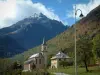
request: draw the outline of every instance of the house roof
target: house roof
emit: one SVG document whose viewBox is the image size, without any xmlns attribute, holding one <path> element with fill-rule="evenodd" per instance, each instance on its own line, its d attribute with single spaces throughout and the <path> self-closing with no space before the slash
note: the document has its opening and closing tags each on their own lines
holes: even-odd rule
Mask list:
<svg viewBox="0 0 100 75">
<path fill-rule="evenodd" d="M 59 52 L 54 56 L 50 59 L 54 59 L 65 58 L 71 58 L 69 56 L 60 51 L 61 52 Z"/>
</svg>

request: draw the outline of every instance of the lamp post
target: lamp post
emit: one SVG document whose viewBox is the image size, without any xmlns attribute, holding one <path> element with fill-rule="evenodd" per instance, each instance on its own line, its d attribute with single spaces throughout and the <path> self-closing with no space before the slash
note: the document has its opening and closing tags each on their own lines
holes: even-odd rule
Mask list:
<svg viewBox="0 0 100 75">
<path fill-rule="evenodd" d="M 76 36 L 77 38 L 76 33 L 76 25 L 74 25 L 75 33 L 75 75 L 79 75 L 77 73 L 77 61 L 76 48 Z M 81 11 L 81 13 L 79 17 L 83 17 L 82 11 L 80 9 L 76 9 L 76 4 L 75 7 L 75 24 L 76 22 L 77 11 Z"/>
</svg>

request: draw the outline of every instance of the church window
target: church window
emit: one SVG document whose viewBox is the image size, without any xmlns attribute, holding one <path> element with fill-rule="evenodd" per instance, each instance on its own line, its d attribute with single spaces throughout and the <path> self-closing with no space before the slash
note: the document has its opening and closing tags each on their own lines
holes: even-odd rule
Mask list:
<svg viewBox="0 0 100 75">
<path fill-rule="evenodd" d="M 36 60 L 36 65 L 37 63 L 37 58 Z"/>
<path fill-rule="evenodd" d="M 46 46 L 44 46 L 44 50 L 46 50 Z"/>
<path fill-rule="evenodd" d="M 41 64 L 41 59 L 39 59 L 39 64 Z"/>
</svg>

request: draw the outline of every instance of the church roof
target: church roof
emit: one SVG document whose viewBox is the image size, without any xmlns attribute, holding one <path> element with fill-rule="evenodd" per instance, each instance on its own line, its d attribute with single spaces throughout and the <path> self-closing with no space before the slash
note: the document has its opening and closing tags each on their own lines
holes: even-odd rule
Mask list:
<svg viewBox="0 0 100 75">
<path fill-rule="evenodd" d="M 38 57 L 43 54 L 41 53 L 37 53 L 32 55 L 29 57 L 29 59 Z"/>
<path fill-rule="evenodd" d="M 71 58 L 69 56 L 60 51 L 61 52 L 59 52 L 54 56 L 50 59 L 54 59 L 65 58 Z"/>
<path fill-rule="evenodd" d="M 34 59 L 30 59 L 26 61 L 23 63 L 27 64 L 32 62 L 33 60 Z"/>
<path fill-rule="evenodd" d="M 31 58 L 36 58 L 44 55 L 41 54 L 43 53 L 37 53 L 32 55 L 31 55 L 28 60 L 24 62 L 26 64 L 31 63 L 34 59 Z"/>
</svg>

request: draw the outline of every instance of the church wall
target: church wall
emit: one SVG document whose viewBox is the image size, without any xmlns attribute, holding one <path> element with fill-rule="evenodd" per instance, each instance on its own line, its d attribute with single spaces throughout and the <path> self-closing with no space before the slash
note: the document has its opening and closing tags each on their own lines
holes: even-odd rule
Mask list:
<svg viewBox="0 0 100 75">
<path fill-rule="evenodd" d="M 24 68 L 24 71 L 25 69 L 31 70 L 32 69 L 32 65 L 34 63 L 34 65 L 36 66 L 36 69 L 42 69 L 45 68 L 45 64 L 47 64 L 47 51 L 46 51 L 47 50 L 47 46 L 43 38 L 43 42 L 41 47 L 41 53 L 40 52 L 38 56 L 34 56 L 31 58 L 27 59 L 30 60 L 31 59 L 31 62 L 29 62 L 29 64 L 26 65 L 24 65 L 25 68 Z M 42 54 L 41 54 L 42 53 Z"/>
<path fill-rule="evenodd" d="M 30 69 L 30 64 L 24 64 L 24 71 L 29 71 Z"/>
<path fill-rule="evenodd" d="M 41 69 L 44 68 L 44 58 L 39 57 L 41 58 L 36 58 L 36 60 L 35 64 L 37 69 Z"/>
</svg>

